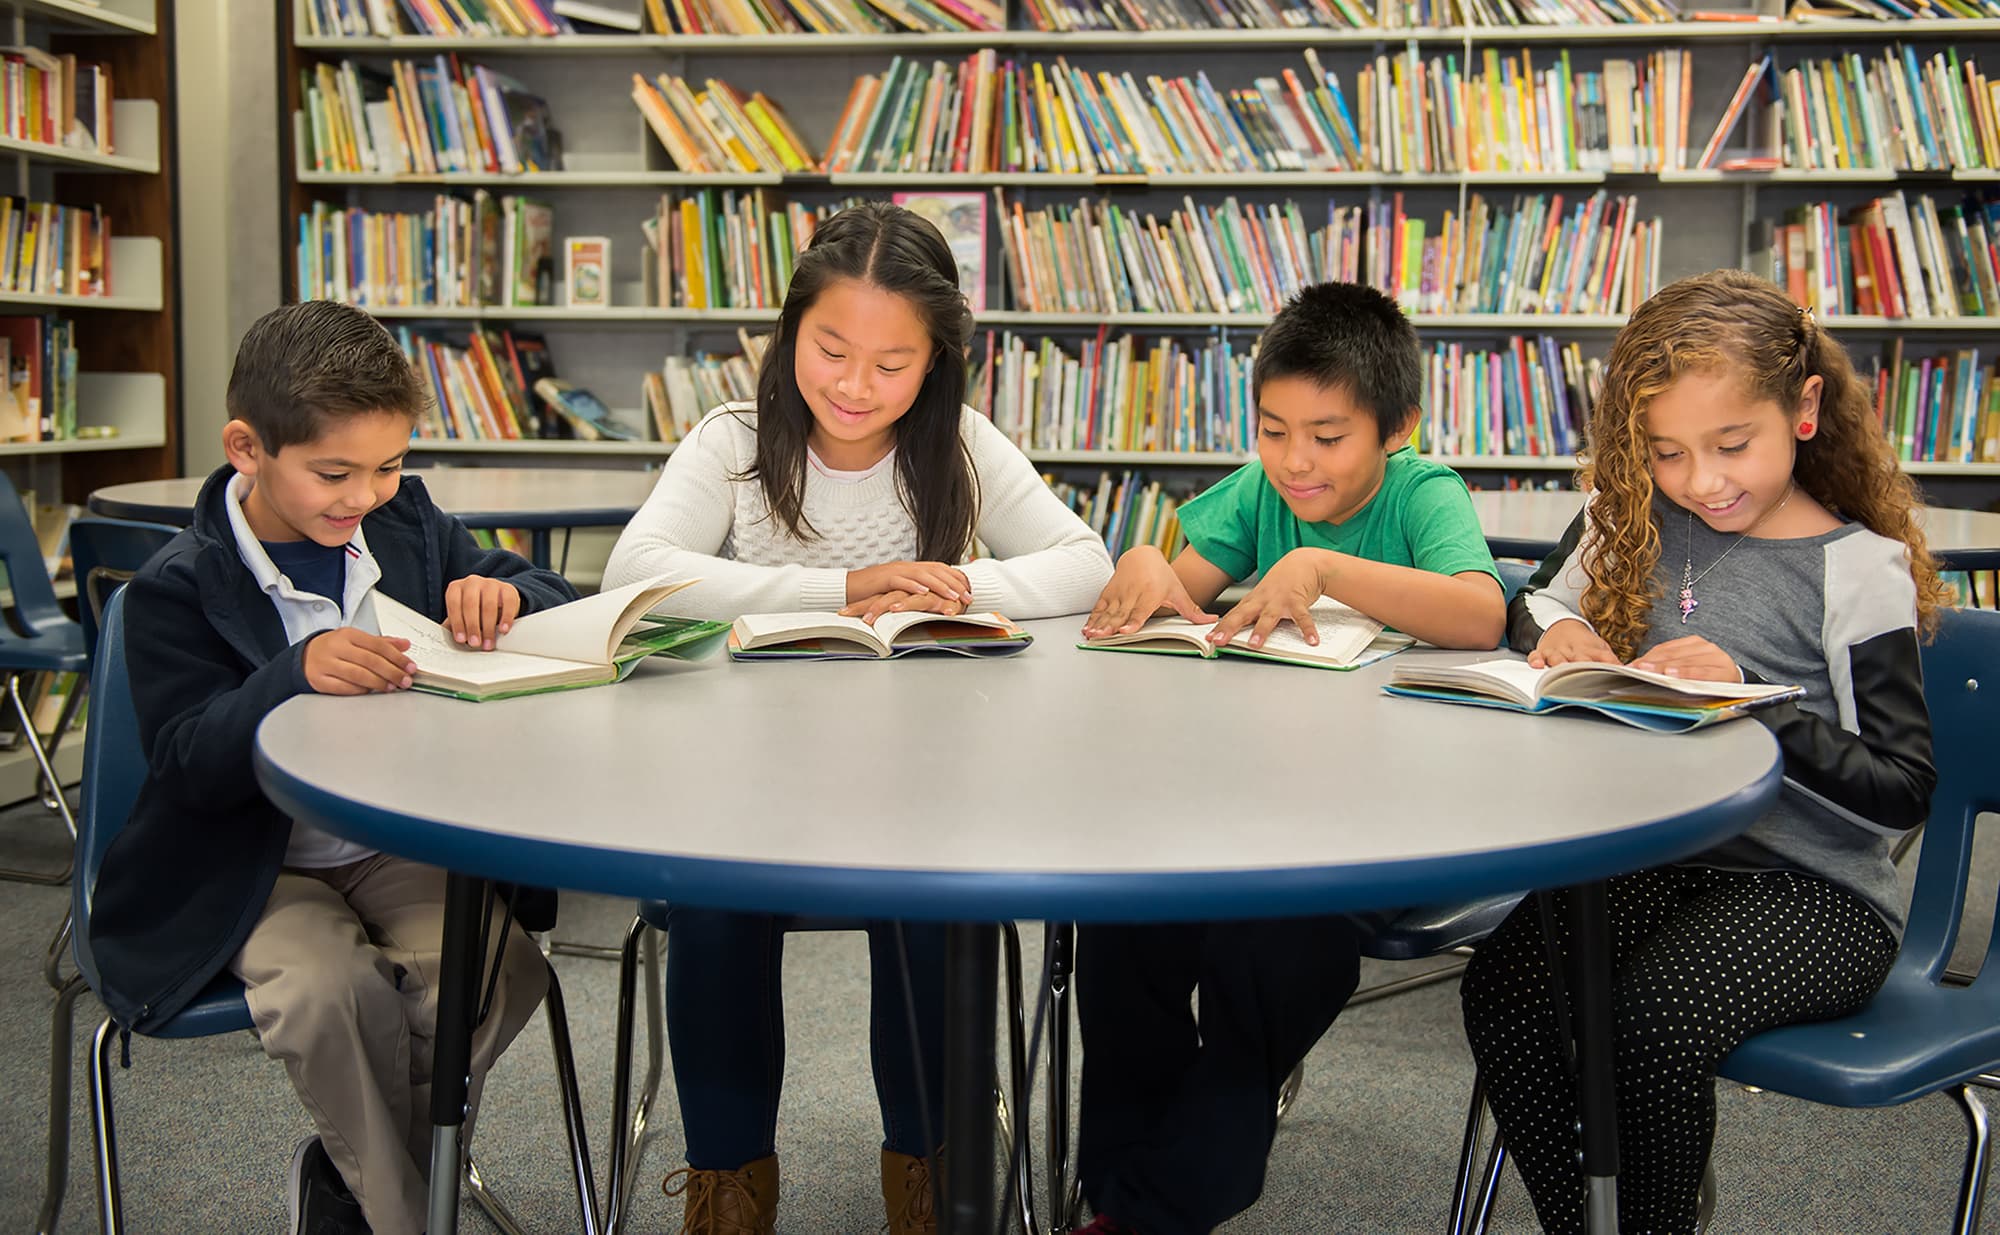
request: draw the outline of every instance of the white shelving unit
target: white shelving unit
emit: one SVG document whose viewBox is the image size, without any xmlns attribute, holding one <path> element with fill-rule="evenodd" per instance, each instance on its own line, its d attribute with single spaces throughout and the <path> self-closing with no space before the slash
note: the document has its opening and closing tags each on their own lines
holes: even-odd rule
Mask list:
<svg viewBox="0 0 2000 1235">
<path fill-rule="evenodd" d="M 2000 42 L 2000 21 L 1722 22 L 1508 28 L 1221 30 L 1051 33 L 1029 30 L 941 34 L 704 36 L 582 35 L 547 38 L 293 38 L 294 67 L 352 56 L 370 62 L 449 53 L 499 67 L 549 99 L 567 148 L 563 171 L 515 175 L 386 176 L 323 172 L 293 165 L 294 203 L 314 197 L 380 209 L 424 210 L 436 192 L 476 187 L 529 194 L 554 204 L 557 235 L 610 235 L 614 247 L 612 309 L 370 307 L 380 318 L 402 325 L 435 324 L 448 332 L 476 325 L 546 331 L 562 376 L 592 387 L 634 424 L 639 375 L 670 350 L 734 350 L 734 330 L 771 324 L 777 309 L 671 309 L 641 303 L 638 224 L 662 192 L 696 187 L 759 188 L 808 204 L 915 189 L 1002 190 L 1038 206 L 1101 193 L 1140 212 L 1166 212 L 1187 197 L 1204 206 L 1231 194 L 1255 204 L 1296 199 L 1309 219 L 1329 198 L 1344 206 L 1399 192 L 1409 195 L 1412 215 L 1432 219 L 1483 191 L 1500 206 L 1516 192 L 1561 192 L 1566 204 L 1601 187 L 1641 195 L 1644 214 L 1666 219 L 1661 282 L 1718 266 L 1749 264 L 1751 225 L 1818 196 L 1857 201 L 1894 187 L 1956 196 L 2000 179 L 1996 171 L 1723 171 L 1167 174 L 1139 176 L 889 173 L 691 175 L 671 169 L 629 99 L 631 73 L 717 77 L 775 97 L 816 148 L 824 146 L 855 76 L 883 70 L 892 56 L 951 59 L 987 46 L 1017 58 L 1065 56 L 1080 69 L 1176 74 L 1207 70 L 1220 90 L 1291 63 L 1312 46 L 1351 84 L 1355 58 L 1417 45 L 1442 55 L 1458 49 L 1467 62 L 1487 48 L 1527 50 L 1543 68 L 1561 51 L 1587 72 L 1603 58 L 1640 56 L 1656 48 L 1696 48 L 1690 162 L 1752 59 L 1775 50 L 1782 69 L 1800 56 L 1910 42 L 1922 46 Z M 1062 314 L 1009 309 L 997 228 L 989 217 L 987 308 L 978 326 L 1081 338 L 1101 325 L 1132 333 L 1252 333 L 1269 322 L 1267 314 Z M 1511 334 L 1549 333 L 1601 355 L 1623 315 L 1421 314 L 1413 317 L 1423 335 L 1495 342 Z M 456 460 L 589 459 L 651 466 L 671 452 L 660 442 L 415 442 L 416 452 Z M 1865 353 L 1891 335 L 1910 334 L 1920 347 L 1987 346 L 2000 318 L 1821 317 Z M 1130 468 L 1220 471 L 1250 456 L 1232 453 L 1028 451 L 1035 463 L 1055 469 Z M 1463 470 L 1551 481 L 1575 465 L 1569 456 L 1477 456 L 1446 459 Z M 2000 493 L 2000 464 L 1911 463 L 1912 474 Z M 301 151 L 296 116 L 284 121 Z"/>
</svg>

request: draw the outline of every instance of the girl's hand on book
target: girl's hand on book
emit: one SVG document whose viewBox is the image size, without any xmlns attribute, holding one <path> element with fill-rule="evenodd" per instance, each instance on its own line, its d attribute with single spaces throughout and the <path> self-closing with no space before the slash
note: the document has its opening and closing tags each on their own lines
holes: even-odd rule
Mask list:
<svg viewBox="0 0 2000 1235">
<path fill-rule="evenodd" d="M 1745 680 L 1742 671 L 1729 655 L 1712 642 L 1700 636 L 1686 636 L 1664 642 L 1645 652 L 1632 663 L 1633 667 L 1670 676 L 1709 681 L 1738 682 Z"/>
<path fill-rule="evenodd" d="M 304 654 L 304 670 L 309 688 L 317 694 L 347 696 L 394 691 L 409 687 L 418 666 L 407 658 L 408 640 L 371 634 L 354 627 L 342 627 L 311 638 Z"/>
<path fill-rule="evenodd" d="M 508 631 L 520 608 L 520 594 L 514 586 L 501 580 L 478 576 L 467 576 L 448 584 L 445 595 L 446 616 L 445 625 L 456 641 L 477 650 L 492 650 L 497 636 Z"/>
<path fill-rule="evenodd" d="M 1321 561 L 1313 551 L 1295 550 L 1282 557 L 1259 581 L 1246 597 L 1221 618 L 1209 638 L 1218 646 L 1226 646 L 1245 626 L 1252 629 L 1249 646 L 1259 649 L 1281 620 L 1290 618 L 1308 644 L 1317 646 L 1319 639 L 1310 614 L 1311 605 L 1324 594 L 1324 582 L 1320 569 Z"/>
<path fill-rule="evenodd" d="M 942 562 L 894 561 L 847 573 L 846 598 L 850 605 L 863 603 L 890 592 L 933 593 L 963 605 L 971 603 L 972 583 L 962 570 Z"/>
<path fill-rule="evenodd" d="M 1544 669 L 1567 663 L 1579 661 L 1613 664 L 1620 663 L 1608 644 L 1581 620 L 1564 618 L 1547 629 L 1529 658 L 1530 668 Z"/>
<path fill-rule="evenodd" d="M 854 602 L 840 611 L 841 616 L 856 617 L 872 626 L 880 617 L 892 612 L 922 612 L 954 616 L 965 611 L 965 603 L 960 600 L 949 599 L 935 592 L 915 592 L 893 590 Z"/>
<path fill-rule="evenodd" d="M 1154 546 L 1141 546 L 1125 553 L 1085 622 L 1083 633 L 1086 639 L 1133 632 L 1165 608 L 1198 625 L 1215 621 L 1214 615 L 1202 612 L 1162 553 Z"/>
</svg>

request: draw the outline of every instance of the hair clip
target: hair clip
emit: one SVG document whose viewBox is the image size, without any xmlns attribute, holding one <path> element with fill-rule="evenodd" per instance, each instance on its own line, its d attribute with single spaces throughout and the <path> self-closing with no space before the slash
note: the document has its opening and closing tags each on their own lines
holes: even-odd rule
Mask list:
<svg viewBox="0 0 2000 1235">
<path fill-rule="evenodd" d="M 1798 310 L 1800 318 L 1805 324 L 1816 325 L 1816 321 L 1814 313 L 1810 307 L 1804 306 L 1800 306 Z"/>
</svg>

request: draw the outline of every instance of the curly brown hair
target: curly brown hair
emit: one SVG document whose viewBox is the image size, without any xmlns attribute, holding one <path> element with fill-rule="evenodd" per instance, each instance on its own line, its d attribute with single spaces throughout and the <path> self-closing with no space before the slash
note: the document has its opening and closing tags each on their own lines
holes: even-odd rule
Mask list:
<svg viewBox="0 0 2000 1235">
<path fill-rule="evenodd" d="M 1687 373 L 1730 374 L 1740 379 L 1748 396 L 1796 412 L 1807 380 L 1817 374 L 1823 382 L 1817 434 L 1796 444 L 1795 483 L 1829 510 L 1906 545 L 1917 594 L 1919 628 L 1928 635 L 1952 594 L 1941 582 L 1916 513 L 1921 501 L 1915 485 L 1898 465 L 1874 413 L 1871 391 L 1857 375 L 1843 346 L 1770 282 L 1741 271 L 1720 270 L 1674 282 L 1643 303 L 1614 340 L 1605 368 L 1604 389 L 1592 413 L 1578 481 L 1591 497 L 1592 518 L 1581 548 L 1587 582 L 1580 603 L 1585 616 L 1622 660 L 1635 656 L 1647 636 L 1650 605 L 1661 595 L 1654 573 L 1661 551 L 1660 533 L 1651 514 L 1654 486 L 1644 415 L 1650 402 Z"/>
</svg>

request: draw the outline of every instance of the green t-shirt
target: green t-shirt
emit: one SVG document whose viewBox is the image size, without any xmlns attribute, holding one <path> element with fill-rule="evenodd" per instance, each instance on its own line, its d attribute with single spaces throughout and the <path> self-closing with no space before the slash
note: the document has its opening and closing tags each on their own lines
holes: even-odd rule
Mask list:
<svg viewBox="0 0 2000 1235">
<path fill-rule="evenodd" d="M 1283 555 L 1299 547 L 1317 547 L 1373 561 L 1449 575 L 1477 570 L 1499 578 L 1463 479 L 1452 468 L 1421 458 L 1412 447 L 1405 447 L 1388 456 L 1381 488 L 1366 506 L 1342 523 L 1308 522 L 1295 516 L 1257 462 L 1249 463 L 1180 507 L 1178 516 L 1189 543 L 1202 557 L 1238 580 L 1269 570 Z"/>
</svg>

